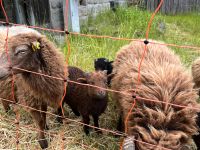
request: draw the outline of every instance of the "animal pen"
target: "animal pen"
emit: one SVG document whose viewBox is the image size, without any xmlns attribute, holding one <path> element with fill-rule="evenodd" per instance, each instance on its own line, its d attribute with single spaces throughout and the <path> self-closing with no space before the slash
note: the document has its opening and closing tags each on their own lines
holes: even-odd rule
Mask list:
<svg viewBox="0 0 200 150">
<path fill-rule="evenodd" d="M 76 27 L 79 26 L 77 22 L 74 23 L 76 26 L 74 30 L 70 31 L 69 29 L 68 22 L 69 15 L 70 15 L 68 10 L 70 5 L 69 0 L 66 0 L 65 15 L 65 22 L 66 22 L 64 30 L 58 29 L 54 29 L 46 28 L 38 26 L 31 26 L 10 22 L 6 12 L 3 4 L 3 0 L 0 0 L 1 8 L 6 21 L 0 21 L 0 23 L 7 27 L 7 36 L 5 40 L 6 42 L 5 49 L 6 53 L 8 51 L 7 47 L 9 31 L 9 25 L 16 26 L 23 26 L 39 30 L 59 33 L 65 35 L 65 39 L 68 47 L 68 52 L 66 56 L 66 62 L 68 65 L 68 60 L 70 56 L 70 52 L 71 50 L 70 45 L 69 36 L 77 36 L 89 38 L 96 38 L 116 40 L 134 41 L 138 42 L 143 43 L 144 47 L 143 55 L 141 59 L 140 64 L 138 67 L 138 83 L 140 83 L 140 69 L 147 50 L 148 44 L 152 44 L 163 45 L 180 48 L 188 48 L 196 50 L 200 50 L 200 48 L 195 46 L 183 45 L 178 45 L 171 43 L 164 44 L 157 42 L 149 42 L 149 34 L 153 20 L 155 16 L 158 12 L 162 5 L 165 0 L 160 0 L 158 5 L 155 11 L 149 20 L 148 25 L 146 29 L 146 33 L 145 40 L 126 38 L 115 37 L 104 35 L 99 35 L 85 34 L 79 33 L 79 30 Z M 137 104 L 137 101 L 149 101 L 155 103 L 160 103 L 175 106 L 173 107 L 193 109 L 200 111 L 200 109 L 196 107 L 183 106 L 171 103 L 166 103 L 166 102 L 149 99 L 144 98 L 137 95 L 132 95 L 125 91 L 117 91 L 109 89 L 104 89 L 109 92 L 132 96 L 134 100 L 134 102 L 131 107 L 127 116 L 124 123 L 126 127 L 129 119 L 129 115 Z M 31 126 L 20 124 L 20 117 L 19 110 L 16 109 L 15 112 L 16 116 L 15 120 L 7 118 L 0 116 L 1 120 L 6 120 L 15 125 L 16 127 L 16 135 L 14 135 L 16 140 L 16 149 L 19 149 L 20 141 L 19 135 L 20 133 L 20 127 L 26 128 L 29 130 L 37 131 L 40 130 Z M 26 70 L 22 68 L 14 68 L 19 69 L 25 72 L 28 72 L 39 76 L 43 76 L 47 78 L 52 78 L 61 81 L 65 83 L 70 82 L 84 86 L 89 86 L 94 88 L 98 88 L 102 89 L 101 87 L 95 87 L 97 86 L 83 84 L 66 79 L 59 78 L 36 72 L 30 70 Z M 60 144 L 60 149 L 65 150 L 65 142 L 66 138 L 63 130 L 52 133 L 48 133 L 48 131 L 41 131 L 54 137 L 61 137 Z M 119 136 L 125 139 L 128 137 L 126 132 L 124 133 L 103 128 L 98 128 L 99 130 L 115 135 Z M 74 122 L 80 126 L 84 125 L 88 126 L 92 128 L 97 128 L 93 126 L 85 124 L 81 122 L 65 117 L 63 112 L 64 123 L 67 127 L 67 121 Z M 136 139 L 131 139 L 140 143 L 157 147 L 158 146 L 153 144 L 144 142 Z M 75 143 L 80 146 L 84 149 L 94 149 L 82 143 Z M 12 97 L 15 98 L 14 87 L 14 83 L 15 79 L 13 76 L 12 89 Z M 19 106 L 23 108 L 34 109 L 19 103 L 12 104 Z M 43 113 L 54 116 L 58 116 L 48 111 L 47 112 L 43 112 L 40 110 L 35 110 Z M 124 149 L 123 148 L 123 139 L 120 143 L 120 150 Z M 2 99 L 3 101 L 7 101 L 12 103 L 12 100 L 6 99 Z M 158 147 L 161 149 L 166 149 L 168 148 L 162 147 Z M 62 103 L 63 99 L 61 99 L 60 104 Z M 74 31 L 78 31 L 78 32 L 73 32 Z M 65 89 L 65 85 L 63 88 Z M 20 19 L 22 18 L 17 18 Z M 8 60 L 9 62 L 9 57 Z M 66 90 L 65 93 L 66 95 Z"/>
</svg>

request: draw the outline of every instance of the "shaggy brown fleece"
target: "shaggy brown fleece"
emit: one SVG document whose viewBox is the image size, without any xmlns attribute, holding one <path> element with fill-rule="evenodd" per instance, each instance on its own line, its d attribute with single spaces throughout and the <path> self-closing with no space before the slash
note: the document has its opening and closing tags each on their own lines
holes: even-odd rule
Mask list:
<svg viewBox="0 0 200 150">
<path fill-rule="evenodd" d="M 193 80 L 195 84 L 195 88 L 196 88 L 200 96 L 200 58 L 198 58 L 193 62 L 192 66 L 192 70 Z M 200 133 L 199 135 L 195 135 L 194 138 L 193 138 L 196 144 L 198 149 L 200 149 Z M 199 133 L 200 131 L 200 112 L 198 113 L 197 124 L 199 128 Z M 200 104 L 199 107 L 200 109 Z"/>
<path fill-rule="evenodd" d="M 3 80 L 0 80 L 0 99 L 2 102 L 4 108 L 7 113 L 10 109 L 10 106 L 9 105 L 13 102 L 8 102 L 11 101 L 13 101 L 14 102 L 12 94 L 12 77 L 9 77 Z M 5 51 L 5 47 L 6 31 L 4 30 L 0 32 L 0 55 Z M 6 99 L 8 100 L 10 100 L 8 101 L 6 101 Z M 10 34 L 9 36 L 11 36 Z"/>
<path fill-rule="evenodd" d="M 175 55 L 170 49 L 165 46 L 160 45 L 148 44 L 148 48 L 144 59 L 141 66 L 141 84 L 138 84 L 138 68 L 144 49 L 144 43 L 134 42 L 121 48 L 121 50 L 117 53 L 116 58 L 113 64 L 113 69 L 114 77 L 112 80 L 112 89 L 122 91 L 129 91 L 137 89 L 137 95 L 141 97 L 158 101 L 193 107 L 197 105 L 197 94 L 193 89 L 193 85 L 192 78 L 182 65 L 178 56 Z M 193 135 L 197 133 L 197 128 L 195 120 L 197 115 L 197 111 L 192 109 L 176 107 L 168 104 L 157 103 L 143 100 L 141 99 L 137 99 L 136 105 L 131 113 L 128 123 L 128 135 L 134 135 L 138 140 L 155 145 L 175 150 L 179 149 L 190 140 Z M 134 99 L 131 96 L 127 96 L 114 93 L 111 97 L 117 101 L 119 108 L 123 113 L 122 117 L 124 121 L 132 105 Z M 136 145 L 139 150 L 151 150 L 156 149 L 155 147 L 138 142 L 136 142 Z M 157 149 L 161 149 L 158 146 Z"/>
<path fill-rule="evenodd" d="M 41 102 L 45 102 L 49 105 L 55 108 L 58 107 L 60 101 L 62 97 L 64 89 L 64 82 L 60 80 L 50 78 L 39 75 L 37 75 L 30 73 L 22 72 L 19 77 L 20 79 L 16 80 L 16 85 L 19 90 L 17 90 L 17 94 L 19 98 L 24 99 L 23 96 L 25 92 L 26 93 L 30 96 L 27 98 L 26 102 L 30 106 L 37 105 Z M 39 37 L 36 35 L 32 34 L 28 33 L 30 34 L 23 34 L 11 37 L 8 44 L 9 49 L 13 49 L 17 45 L 30 45 L 31 42 L 38 41 L 41 43 L 41 48 L 40 52 L 41 62 L 36 66 L 35 62 L 24 62 L 25 67 L 31 68 L 31 71 L 33 71 L 59 78 L 65 79 L 64 73 L 65 63 L 63 55 L 59 50 L 57 50 L 55 46 L 43 36 Z M 29 98 L 32 97 L 35 99 L 39 99 L 37 103 Z M 31 59 L 27 58 L 27 61 Z"/>
<path fill-rule="evenodd" d="M 196 88 L 200 88 L 200 58 L 199 58 L 195 60 L 192 65 L 192 71 L 193 79 L 195 83 Z"/>
<path fill-rule="evenodd" d="M 12 49 L 21 44 L 22 45 L 30 45 L 30 43 L 39 40 L 42 45 L 41 44 L 42 49 L 40 50 L 43 63 L 41 66 L 34 66 L 34 63 L 30 62 L 25 62 L 27 66 L 28 63 L 32 71 L 33 71 L 52 76 L 56 77 L 65 78 L 64 75 L 64 69 L 65 65 L 63 56 L 59 50 L 57 50 L 53 44 L 44 37 L 43 36 L 39 37 L 33 34 L 28 33 L 30 34 L 23 34 L 15 36 L 9 38 L 8 47 L 8 49 Z M 42 76 L 24 72 L 19 76 L 18 74 L 19 79 L 18 77 L 16 81 L 15 80 L 18 89 L 20 88 L 20 90 L 18 90 L 18 98 L 21 94 L 19 93 L 27 93 L 37 99 L 41 99 L 48 104 L 53 107 L 58 107 L 59 101 L 61 100 L 64 88 L 64 86 L 63 81 L 58 80 Z M 1 89 L 0 90 L 5 91 L 3 92 L 10 93 L 11 91 L 11 78 L 8 79 L 4 81 L 1 81 L 1 84 L 6 85 L 7 85 L 8 82 L 9 87 L 7 88 L 6 89 L 10 89 L 9 92 L 6 92 L 5 88 Z M 27 98 L 27 99 L 31 105 L 32 101 Z M 4 83 L 2 82 L 6 82 L 6 84 Z M 3 98 L 5 98 L 4 95 Z"/>
<path fill-rule="evenodd" d="M 63 102 L 65 102 L 70 106 L 72 110 L 77 116 L 81 115 L 83 119 L 83 123 L 88 124 L 89 124 L 90 120 L 90 116 L 92 116 L 94 121 L 94 125 L 95 127 L 99 127 L 99 122 L 98 124 L 99 117 L 105 110 L 107 106 L 108 97 L 108 93 L 105 90 L 97 88 L 80 85 L 72 83 L 69 83 L 67 87 L 67 92 Z M 68 67 L 69 75 L 69 79 L 76 82 L 87 84 L 104 88 L 107 88 L 107 73 L 104 71 L 96 71 L 88 73 L 85 72 L 79 68 L 71 66 Z M 88 126 L 84 126 L 84 130 L 86 134 L 89 134 L 89 128 Z M 59 109 L 57 114 L 61 114 L 61 109 Z M 101 131 L 96 129 L 94 129 L 99 132 Z M 59 118 L 56 120 L 61 121 Z"/>
<path fill-rule="evenodd" d="M 30 33 L 26 33 L 9 36 L 8 42 L 8 46 L 9 54 L 13 70 L 13 73 L 17 75 L 17 77 L 15 81 L 15 85 L 17 89 L 16 97 L 21 104 L 31 107 L 38 110 L 47 111 L 47 105 L 51 106 L 56 109 L 58 108 L 64 92 L 64 81 L 46 77 L 44 76 L 22 71 L 15 69 L 17 67 L 36 72 L 47 75 L 64 79 L 68 77 L 67 67 L 65 63 L 63 54 L 55 47 L 53 43 L 49 41 L 46 37 L 41 35 L 37 33 L 32 32 Z M 43 132 L 46 124 L 46 114 L 30 109 L 28 109 L 39 128 L 39 141 L 41 148 L 47 148 L 48 144 Z M 1 56 L 1 60 L 4 64 L 4 68 L 1 73 L 7 69 L 7 75 L 12 76 L 11 71 L 8 70 L 12 67 L 7 66 L 10 65 L 5 58 L 5 52 L 2 52 Z M 6 84 L 6 82 L 9 82 L 4 89 L 5 93 L 11 93 L 11 78 L 9 77 L 5 80 L 1 80 L 1 85 Z M 37 42 L 40 44 L 40 48 L 35 51 L 32 47 L 32 43 Z M 24 55 L 23 53 L 19 56 L 16 49 L 21 46 L 24 47 Z M 1 88 L 0 92 L 0 96 L 4 96 Z M 64 73 L 66 69 L 66 74 Z M 7 102 L 7 107 L 9 104 Z M 23 52 L 23 49 L 20 50 Z"/>
<path fill-rule="evenodd" d="M 15 102 L 14 101 L 13 97 L 12 84 L 12 77 L 8 77 L 3 80 L 0 80 L 0 100 L 1 100 L 3 105 L 6 112 L 10 110 L 10 106 L 9 105 L 13 102 L 8 102 L 11 101 Z M 20 34 L 24 33 L 28 34 L 29 33 L 33 33 L 39 36 L 41 36 L 41 34 L 35 30 L 29 28 L 17 26 L 18 27 L 12 26 L 14 27 L 9 27 L 8 37 L 8 41 L 9 41 L 11 37 L 18 35 L 20 32 Z M 0 27 L 0 55 L 6 51 L 6 45 L 7 31 L 7 27 Z M 15 99 L 17 102 L 16 91 L 16 86 L 15 84 L 14 91 L 15 95 Z M 15 76 L 16 80 L 19 77 Z M 8 49 L 7 49 L 8 51 L 10 50 Z"/>
<path fill-rule="evenodd" d="M 15 96 L 15 99 L 14 98 L 13 100 L 12 89 L 12 78 L 8 77 L 10 78 L 4 79 L 2 82 L 0 79 L 0 99 L 2 102 L 4 108 L 7 113 L 10 109 L 10 106 L 9 105 L 13 102 L 14 104 L 14 101 L 16 99 L 16 95 L 13 96 Z M 16 87 L 15 85 L 14 91 L 16 92 Z"/>
</svg>

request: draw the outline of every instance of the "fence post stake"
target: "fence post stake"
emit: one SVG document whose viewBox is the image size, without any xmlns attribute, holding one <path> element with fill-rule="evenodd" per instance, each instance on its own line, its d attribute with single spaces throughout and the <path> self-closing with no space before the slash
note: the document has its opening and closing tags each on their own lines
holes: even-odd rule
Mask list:
<svg viewBox="0 0 200 150">
<path fill-rule="evenodd" d="M 65 12 L 67 11 L 65 11 L 66 7 L 66 0 L 64 0 L 63 5 L 64 20 L 65 28 L 66 30 L 67 24 L 68 22 L 68 30 L 74 32 L 78 32 L 79 34 L 80 30 L 79 17 L 78 8 L 79 4 L 79 0 L 68 0 L 69 2 L 67 10 L 68 8 L 68 19 Z"/>
<path fill-rule="evenodd" d="M 14 5 L 16 12 L 16 22 L 20 24 L 26 24 L 27 23 L 25 17 L 25 13 L 23 7 L 20 5 L 20 1 L 18 0 L 14 0 Z"/>
</svg>

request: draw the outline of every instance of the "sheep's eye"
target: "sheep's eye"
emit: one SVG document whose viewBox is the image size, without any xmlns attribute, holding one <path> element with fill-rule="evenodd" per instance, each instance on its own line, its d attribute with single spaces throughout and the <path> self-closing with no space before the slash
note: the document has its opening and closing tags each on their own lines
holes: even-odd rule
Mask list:
<svg viewBox="0 0 200 150">
<path fill-rule="evenodd" d="M 20 45 L 16 47 L 15 50 L 15 55 L 20 56 L 21 56 L 27 53 L 28 51 L 28 46 L 26 45 Z"/>
<path fill-rule="evenodd" d="M 96 83 L 92 82 L 89 84 L 93 85 Z"/>
<path fill-rule="evenodd" d="M 21 50 L 17 52 L 16 55 L 22 55 L 26 54 L 27 50 Z"/>
<path fill-rule="evenodd" d="M 107 81 L 102 82 L 107 86 Z"/>
</svg>

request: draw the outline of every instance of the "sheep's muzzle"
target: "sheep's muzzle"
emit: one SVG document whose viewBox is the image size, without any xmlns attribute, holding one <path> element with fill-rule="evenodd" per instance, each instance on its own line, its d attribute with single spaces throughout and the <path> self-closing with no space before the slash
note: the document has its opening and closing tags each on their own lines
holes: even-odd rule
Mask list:
<svg viewBox="0 0 200 150">
<path fill-rule="evenodd" d="M 9 62 L 6 56 L 7 55 L 3 55 L 3 53 L 0 58 L 0 79 L 4 78 L 10 75 L 11 73 L 11 68 L 12 68 L 9 64 Z"/>
</svg>

